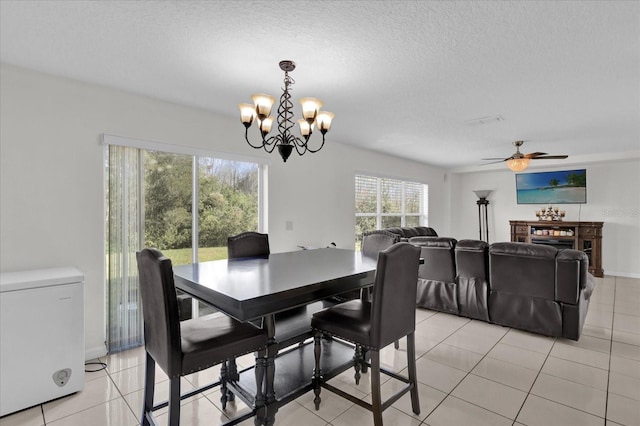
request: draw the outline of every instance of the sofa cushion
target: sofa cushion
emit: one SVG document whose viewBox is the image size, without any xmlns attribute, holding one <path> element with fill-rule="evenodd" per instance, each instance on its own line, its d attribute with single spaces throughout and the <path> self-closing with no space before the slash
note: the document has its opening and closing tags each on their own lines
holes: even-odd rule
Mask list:
<svg viewBox="0 0 640 426">
<path fill-rule="evenodd" d="M 449 249 L 453 249 L 457 244 L 457 240 L 452 238 L 444 237 L 416 236 L 409 239 L 410 243 L 415 245 L 427 247 L 437 247 Z"/>
<path fill-rule="evenodd" d="M 418 291 L 416 301 L 418 306 L 450 313 L 458 313 L 456 274 L 454 251 L 456 240 L 452 238 L 432 237 L 412 237 L 409 242 L 421 248 L 421 256 L 425 262 L 419 267 L 418 280 Z"/>
<path fill-rule="evenodd" d="M 455 259 L 457 274 L 457 290 L 458 294 L 459 314 L 472 318 L 480 319 L 485 321 L 489 321 L 488 308 L 489 287 L 488 276 L 488 245 L 485 241 L 471 240 L 462 240 L 457 242 L 455 249 Z"/>
<path fill-rule="evenodd" d="M 425 261 L 419 268 L 419 278 L 454 283 L 456 275 L 456 268 L 454 254 L 454 249 L 456 242 L 454 238 L 431 237 L 414 237 L 409 240 L 410 243 L 421 247 L 421 256 Z"/>
<path fill-rule="evenodd" d="M 555 278 L 556 272 L 556 259 L 557 250 L 553 247 L 541 245 L 509 242 L 491 244 L 489 251 L 489 272 L 491 287 L 491 292 L 501 292 L 528 297 L 534 297 L 554 301 L 556 294 Z"/>
<path fill-rule="evenodd" d="M 432 236 L 437 237 L 438 235 L 436 231 L 433 228 L 429 227 L 419 226 L 414 228 L 418 233 L 419 236 Z"/>
<path fill-rule="evenodd" d="M 409 238 L 417 236 L 419 236 L 419 235 L 418 231 L 414 228 L 408 227 L 401 228 L 401 229 L 405 237 L 405 238 Z"/>
<path fill-rule="evenodd" d="M 560 303 L 550 300 L 525 296 L 518 294 L 512 294 L 491 291 L 489 302 L 489 309 L 491 321 L 495 323 L 541 334 L 549 336 L 562 336 L 563 330 L 563 317 Z"/>
</svg>

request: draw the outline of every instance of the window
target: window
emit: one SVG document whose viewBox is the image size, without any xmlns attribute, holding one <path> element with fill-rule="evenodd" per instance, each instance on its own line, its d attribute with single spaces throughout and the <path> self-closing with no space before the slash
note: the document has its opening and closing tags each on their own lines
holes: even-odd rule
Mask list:
<svg viewBox="0 0 640 426">
<path fill-rule="evenodd" d="M 362 175 L 355 175 L 356 244 L 358 245 L 363 233 L 371 230 L 396 227 L 428 226 L 428 185 L 415 182 L 409 182 L 396 179 Z"/>
<path fill-rule="evenodd" d="M 228 236 L 247 231 L 266 232 L 262 194 L 266 175 L 266 165 L 248 160 L 220 158 L 214 154 L 189 148 L 105 135 L 104 142 L 108 147 L 105 160 L 106 174 L 106 276 L 108 300 L 108 321 L 107 340 L 109 352 L 113 352 L 140 345 L 143 341 L 142 318 L 137 272 L 136 252 L 145 247 L 156 247 L 172 260 L 173 265 L 227 258 L 226 242 Z M 201 304 L 194 304 L 194 316 L 201 308 L 208 308 Z"/>
</svg>

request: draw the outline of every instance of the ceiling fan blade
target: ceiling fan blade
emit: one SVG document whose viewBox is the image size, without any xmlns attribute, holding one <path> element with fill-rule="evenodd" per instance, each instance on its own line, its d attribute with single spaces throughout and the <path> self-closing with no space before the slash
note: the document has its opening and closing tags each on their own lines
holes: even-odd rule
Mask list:
<svg viewBox="0 0 640 426">
<path fill-rule="evenodd" d="M 532 159 L 537 157 L 547 155 L 547 153 L 539 152 L 535 152 L 533 153 L 525 154 L 523 157 Z"/>
<path fill-rule="evenodd" d="M 500 163 L 508 160 L 506 159 L 500 159 L 497 161 L 493 161 L 483 164 L 484 165 L 485 165 Z M 492 160 L 490 159 L 482 159 L 485 160 Z"/>
<path fill-rule="evenodd" d="M 484 158 L 481 160 L 495 160 L 506 161 L 508 158 L 507 159 L 503 158 Z"/>
<path fill-rule="evenodd" d="M 568 155 L 548 155 L 546 156 L 542 156 L 531 158 L 534 159 L 564 159 L 568 158 Z"/>
</svg>

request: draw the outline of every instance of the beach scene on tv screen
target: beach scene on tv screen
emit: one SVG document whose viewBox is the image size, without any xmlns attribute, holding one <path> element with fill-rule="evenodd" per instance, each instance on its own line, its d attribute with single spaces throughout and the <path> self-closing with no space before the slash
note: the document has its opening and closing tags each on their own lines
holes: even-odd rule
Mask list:
<svg viewBox="0 0 640 426">
<path fill-rule="evenodd" d="M 516 174 L 517 200 L 518 204 L 561 204 L 586 203 L 586 169 L 573 170 L 546 172 Z"/>
</svg>

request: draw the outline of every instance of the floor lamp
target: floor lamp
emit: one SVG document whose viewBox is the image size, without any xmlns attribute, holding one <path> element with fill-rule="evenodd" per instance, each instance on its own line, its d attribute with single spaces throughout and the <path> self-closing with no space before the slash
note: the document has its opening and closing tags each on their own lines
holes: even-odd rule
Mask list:
<svg viewBox="0 0 640 426">
<path fill-rule="evenodd" d="M 484 241 L 489 242 L 488 216 L 487 209 L 490 202 L 486 199 L 493 190 L 476 190 L 472 192 L 474 192 L 479 199 L 476 203 L 478 206 L 479 234 L 479 239 Z"/>
</svg>

